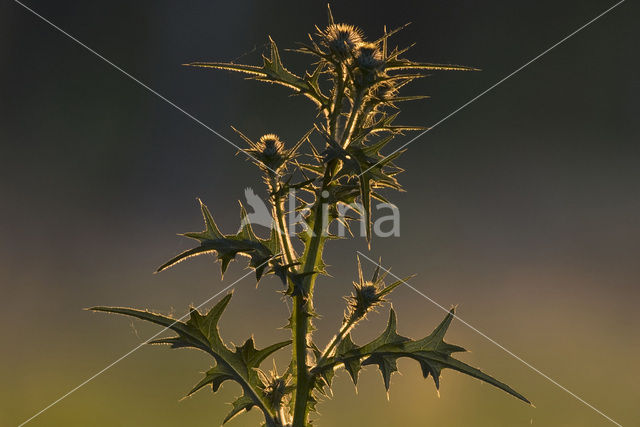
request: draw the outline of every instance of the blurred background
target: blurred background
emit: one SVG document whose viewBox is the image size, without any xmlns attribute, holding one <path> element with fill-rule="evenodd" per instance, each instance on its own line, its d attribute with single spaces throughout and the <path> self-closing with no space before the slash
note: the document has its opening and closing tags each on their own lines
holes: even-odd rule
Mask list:
<svg viewBox="0 0 640 427">
<path fill-rule="evenodd" d="M 461 317 L 623 425 L 640 425 L 638 278 L 640 274 L 640 149 L 637 2 L 628 1 L 417 141 L 397 163 L 407 170 L 400 178 L 408 192 L 390 195 L 401 211 L 401 237 L 374 240 L 369 254 L 401 276 L 418 273 L 412 284 L 445 307 L 456 304 Z M 237 204 L 246 186 L 262 191 L 258 172 L 235 149 L 18 5 L 10 1 L 0 4 L 0 276 L 3 336 L 0 354 L 0 426 L 16 426 L 160 330 L 150 325 L 81 310 L 92 305 L 128 305 L 182 315 L 190 304 L 199 304 L 245 273 L 242 264 L 232 264 L 223 283 L 211 258 L 200 257 L 157 276 L 151 274 L 157 266 L 191 244 L 174 233 L 201 229 L 201 220 L 195 197 L 205 200 L 224 232 L 236 231 L 239 221 Z M 258 64 L 268 34 L 286 49 L 326 22 L 326 2 L 96 1 L 91 2 L 28 0 L 27 5 L 239 145 L 232 124 L 254 138 L 270 131 L 293 143 L 309 128 L 315 107 L 283 88 L 245 81 L 239 75 L 180 67 L 185 61 L 220 60 Z M 432 99 L 405 105 L 399 123 L 429 126 L 612 5 L 613 1 L 400 1 L 343 1 L 332 6 L 336 19 L 360 26 L 373 40 L 387 27 L 414 23 L 393 40 L 400 46 L 417 43 L 406 57 L 417 60 L 478 66 L 483 72 L 438 74 L 414 83 L 405 93 L 432 95 Z M 344 371 L 337 376 L 334 398 L 321 403 L 319 426 L 367 425 L 466 426 L 601 426 L 614 425 L 459 322 L 453 322 L 447 340 L 472 350 L 461 358 L 515 387 L 536 403 L 534 409 L 489 386 L 452 371 L 444 371 L 439 398 L 431 380 L 423 380 L 415 363 L 403 360 L 387 396 L 376 368 L 364 369 L 357 393 Z M 219 425 L 239 389 L 229 383 L 216 396 L 206 390 L 180 401 L 211 364 L 204 354 L 145 346 L 32 421 L 33 426 L 76 426 Z M 280 284 L 271 277 L 256 287 L 252 277 L 239 282 L 221 325 L 224 339 L 239 344 L 252 332 L 259 346 L 289 336 L 281 327 L 289 316 L 279 297 Z M 333 277 L 318 280 L 316 340 L 322 348 L 340 323 L 346 295 L 355 277 L 355 250 L 367 251 L 364 239 L 330 243 L 326 259 Z M 442 310 L 405 287 L 393 294 L 401 335 L 425 337 L 443 317 Z M 385 326 L 387 308 L 354 332 L 358 343 L 371 338 Z M 257 409 L 230 422 L 229 426 L 256 426 L 261 419 Z M 307 58 L 283 52 L 286 66 L 302 73 Z"/>
</svg>

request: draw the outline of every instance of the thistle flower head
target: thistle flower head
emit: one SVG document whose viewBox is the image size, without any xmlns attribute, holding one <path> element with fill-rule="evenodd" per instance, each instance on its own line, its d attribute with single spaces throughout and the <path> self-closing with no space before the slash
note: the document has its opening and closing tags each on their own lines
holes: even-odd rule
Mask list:
<svg viewBox="0 0 640 427">
<path fill-rule="evenodd" d="M 377 45 L 373 43 L 366 43 L 359 46 L 356 56 L 356 63 L 359 68 L 365 71 L 378 71 L 383 67 L 384 63 L 383 55 L 381 51 Z"/>
<path fill-rule="evenodd" d="M 359 89 L 368 89 L 375 85 L 375 83 L 379 81 L 379 77 L 384 75 L 384 69 L 385 63 L 384 56 L 376 43 L 365 43 L 360 45 L 355 55 L 354 82 Z"/>
<path fill-rule="evenodd" d="M 250 148 L 243 150 L 254 159 L 256 164 L 261 168 L 267 171 L 272 171 L 276 172 L 285 167 L 288 160 L 295 155 L 295 149 L 291 150 L 286 150 L 283 143 L 276 134 L 264 134 L 256 143 L 244 135 L 243 133 L 232 127 L 245 141 Z"/>
<path fill-rule="evenodd" d="M 384 280 L 388 272 L 387 270 L 381 275 L 379 264 L 372 276 L 371 280 L 364 280 L 361 264 L 358 256 L 357 260 L 358 270 L 358 282 L 353 282 L 354 288 L 354 292 L 346 299 L 349 303 L 349 309 L 345 319 L 348 322 L 356 322 L 363 318 L 368 312 L 385 302 L 386 302 L 385 296 L 391 292 L 398 286 L 410 277 L 399 280 L 389 285 L 385 285 Z"/>
<path fill-rule="evenodd" d="M 361 30 L 354 26 L 346 24 L 330 24 L 324 31 L 320 33 L 322 40 L 322 44 L 329 49 L 329 53 L 334 55 L 338 60 L 343 61 L 351 58 L 358 46 L 363 43 L 363 36 Z"/>
<path fill-rule="evenodd" d="M 261 169 L 269 174 L 274 173 L 279 174 L 282 170 L 286 169 L 289 162 L 296 157 L 297 151 L 303 142 L 307 141 L 311 133 L 311 129 L 292 147 L 286 150 L 283 141 L 276 135 L 271 133 L 263 135 L 257 142 L 253 141 L 237 129 L 233 127 L 231 128 L 248 144 L 249 148 L 244 150 L 254 161 Z"/>
<path fill-rule="evenodd" d="M 373 308 L 381 303 L 383 299 L 381 295 L 379 295 L 379 288 L 375 283 L 368 281 L 361 283 L 354 283 L 354 293 L 348 298 L 350 302 L 350 315 L 360 319 L 362 317 Z"/>
<path fill-rule="evenodd" d="M 258 165 L 262 168 L 266 167 L 267 170 L 278 171 L 285 166 L 288 158 L 288 152 L 284 148 L 284 144 L 276 134 L 265 134 L 255 143 L 250 144 L 251 149 L 245 150 L 257 160 Z"/>
<path fill-rule="evenodd" d="M 256 145 L 256 149 L 266 158 L 275 158 L 279 156 L 282 156 L 284 148 L 284 143 L 280 140 L 278 136 L 274 134 L 266 134 L 261 137 Z"/>
</svg>

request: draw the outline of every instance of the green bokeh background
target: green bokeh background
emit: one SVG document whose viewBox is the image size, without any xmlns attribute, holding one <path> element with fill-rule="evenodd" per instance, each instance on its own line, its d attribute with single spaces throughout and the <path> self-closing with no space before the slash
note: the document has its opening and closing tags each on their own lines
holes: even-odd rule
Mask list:
<svg viewBox="0 0 640 427">
<path fill-rule="evenodd" d="M 640 425 L 638 277 L 640 272 L 640 152 L 637 3 L 629 1 L 417 141 L 400 161 L 406 193 L 391 195 L 401 210 L 401 238 L 374 239 L 370 254 L 401 276 L 418 273 L 413 285 L 446 307 L 457 303 L 461 317 L 623 425 Z M 182 315 L 189 304 L 199 304 L 245 272 L 234 264 L 223 283 L 211 259 L 196 259 L 157 276 L 153 268 L 190 244 L 173 234 L 201 227 L 195 196 L 204 198 L 224 231 L 233 232 L 238 223 L 237 202 L 246 187 L 260 188 L 259 175 L 232 147 L 9 0 L 0 4 L 0 276 L 3 334 L 0 356 L 0 426 L 19 424 L 154 334 L 159 329 L 126 319 L 81 311 L 91 305 L 132 305 Z M 325 2 L 97 1 L 88 2 L 31 0 L 28 5 L 238 144 L 230 124 L 255 137 L 271 131 L 292 142 L 309 127 L 314 107 L 281 88 L 245 81 L 235 75 L 182 68 L 179 64 L 194 60 L 236 60 L 257 64 L 268 33 L 284 48 L 325 22 Z M 405 106 L 402 123 L 431 125 L 614 3 L 602 1 L 542 1 L 528 3 L 499 1 L 343 2 L 333 5 L 337 19 L 361 26 L 373 38 L 386 26 L 414 23 L 395 39 L 400 46 L 416 41 L 409 58 L 478 66 L 481 73 L 441 74 L 414 83 L 412 92 L 431 94 L 432 100 Z M 535 403 L 536 409 L 471 378 L 445 370 L 439 398 L 431 381 L 423 381 L 414 362 L 402 361 L 388 396 L 374 367 L 363 371 L 357 393 L 344 371 L 337 376 L 334 398 L 321 404 L 319 426 L 601 426 L 614 425 L 459 322 L 453 323 L 448 340 L 473 351 L 460 357 L 517 388 Z M 195 352 L 143 347 L 32 421 L 32 426 L 218 426 L 238 388 L 227 384 L 217 396 L 205 391 L 180 401 L 210 362 Z M 236 286 L 234 298 L 222 321 L 223 338 L 238 344 L 252 332 L 260 346 L 285 337 L 286 307 L 280 302 L 275 279 L 265 280 L 257 290 L 249 277 Z M 317 292 L 318 340 L 322 347 L 339 325 L 345 296 L 355 275 L 355 250 L 367 251 L 364 240 L 331 243 L 326 260 L 334 277 L 320 279 Z M 393 294 L 401 334 L 416 337 L 428 334 L 443 316 L 441 309 L 403 287 Z M 361 343 L 384 327 L 386 309 L 354 333 Z M 256 410 L 230 421 L 229 426 L 255 426 L 261 417 Z M 304 58 L 283 54 L 288 67 L 301 72 Z"/>
</svg>

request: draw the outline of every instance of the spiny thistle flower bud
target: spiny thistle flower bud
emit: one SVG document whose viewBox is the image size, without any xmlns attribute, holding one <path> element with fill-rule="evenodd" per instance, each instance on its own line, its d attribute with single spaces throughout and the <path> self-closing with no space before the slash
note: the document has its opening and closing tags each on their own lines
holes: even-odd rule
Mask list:
<svg viewBox="0 0 640 427">
<path fill-rule="evenodd" d="M 378 80 L 378 78 L 383 72 L 385 62 L 382 53 L 376 44 L 370 43 L 366 43 L 359 47 L 355 57 L 354 82 L 356 86 L 361 89 L 366 89 L 372 87 Z"/>
<path fill-rule="evenodd" d="M 362 318 L 369 310 L 379 304 L 383 301 L 378 288 L 373 282 L 367 281 L 363 283 L 354 283 L 354 293 L 348 298 L 350 301 L 350 311 L 349 315 L 356 319 Z"/>
<path fill-rule="evenodd" d="M 264 392 L 265 394 L 273 404 L 279 404 L 284 396 L 286 392 L 286 382 L 281 378 L 273 378 L 267 386 L 265 387 Z"/>
<path fill-rule="evenodd" d="M 282 170 L 287 168 L 287 164 L 295 157 L 298 149 L 305 140 L 306 142 L 311 131 L 307 132 L 291 149 L 285 149 L 284 144 L 276 134 L 265 134 L 256 142 L 253 141 L 237 129 L 233 127 L 232 128 L 250 147 L 243 151 L 248 154 L 261 169 L 269 174 L 274 173 L 279 174 Z"/>
<path fill-rule="evenodd" d="M 259 166 L 270 170 L 277 171 L 284 166 L 290 154 L 284 148 L 284 144 L 276 134 L 265 134 L 255 143 L 251 142 L 250 140 L 246 139 L 250 144 L 251 148 L 246 151 L 256 159 Z"/>
<path fill-rule="evenodd" d="M 377 71 L 381 69 L 384 64 L 383 56 L 382 53 L 376 44 L 371 43 L 367 43 L 359 46 L 356 56 L 356 62 L 359 68 L 365 71 Z"/>
<path fill-rule="evenodd" d="M 268 372 L 268 374 L 260 370 L 256 371 L 260 379 L 264 386 L 263 391 L 265 396 L 275 408 L 280 406 L 285 395 L 291 391 L 291 387 L 289 384 L 289 378 L 286 376 L 279 376 L 275 367 L 275 361 L 274 363 L 274 370 Z"/>
<path fill-rule="evenodd" d="M 273 134 L 264 134 L 260 139 L 257 144 L 257 148 L 261 150 L 261 154 L 267 158 L 277 158 L 278 156 L 282 156 L 283 152 L 284 145 L 277 135 Z"/>
<path fill-rule="evenodd" d="M 351 25 L 345 24 L 332 24 L 327 27 L 325 31 L 321 33 L 324 45 L 328 48 L 330 53 L 334 55 L 339 61 L 344 61 L 352 57 L 355 50 L 363 42 L 363 38 L 361 30 Z"/>
<path fill-rule="evenodd" d="M 358 258 L 358 281 L 353 283 L 355 292 L 346 298 L 349 303 L 349 309 L 345 316 L 345 322 L 349 324 L 353 324 L 361 319 L 370 311 L 386 301 L 385 296 L 391 292 L 398 286 L 409 278 L 399 280 L 387 286 L 384 283 L 384 279 L 388 271 L 380 276 L 380 265 L 375 271 L 371 280 L 364 280 L 359 257 Z"/>
</svg>

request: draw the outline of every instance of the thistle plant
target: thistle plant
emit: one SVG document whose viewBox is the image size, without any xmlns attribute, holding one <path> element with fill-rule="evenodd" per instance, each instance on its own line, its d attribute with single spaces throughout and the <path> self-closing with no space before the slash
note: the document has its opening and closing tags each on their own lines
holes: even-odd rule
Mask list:
<svg viewBox="0 0 640 427">
<path fill-rule="evenodd" d="M 271 274 L 283 284 L 283 301 L 293 304 L 287 327 L 291 329 L 291 340 L 275 343 L 262 349 L 256 348 L 252 336 L 242 345 L 231 348 L 222 341 L 217 325 L 233 294 L 228 294 L 205 314 L 192 307 L 188 321 L 183 321 L 144 310 L 95 306 L 93 310 L 132 316 L 170 329 L 177 335 L 151 342 L 178 348 L 196 348 L 213 357 L 213 365 L 188 394 L 210 386 L 215 393 L 226 380 L 241 385 L 243 394 L 232 402 L 232 409 L 223 422 L 255 407 L 264 414 L 264 426 L 309 426 L 318 401 L 329 396 L 335 371 L 344 368 L 356 385 L 362 366 L 377 365 L 387 391 L 398 359 L 404 357 L 417 361 L 425 378 L 431 376 L 438 389 L 441 371 L 448 368 L 482 380 L 526 402 L 526 398 L 505 384 L 453 357 L 453 353 L 466 351 L 461 347 L 444 342 L 444 336 L 454 317 L 453 308 L 431 333 L 418 340 L 397 334 L 396 314 L 388 300 L 390 293 L 410 278 L 387 283 L 387 271 L 378 265 L 370 279 L 365 279 L 359 258 L 352 293 L 347 296 L 342 326 L 327 344 L 317 343 L 312 336 L 314 317 L 314 290 L 318 276 L 327 275 L 323 254 L 327 241 L 336 237 L 331 231 L 335 223 L 347 227 L 355 221 L 361 221 L 368 244 L 372 236 L 371 199 L 385 200 L 380 189 L 402 190 L 396 176 L 402 170 L 393 163 L 403 151 L 386 156 L 381 152 L 398 135 L 424 127 L 395 125 L 399 103 L 424 98 L 420 96 L 402 96 L 398 93 L 407 84 L 431 71 L 470 71 L 474 68 L 455 65 L 412 62 L 401 57 L 407 49 L 388 49 L 389 38 L 400 29 L 384 31 L 381 37 L 368 41 L 359 29 L 351 25 L 335 23 L 330 10 L 328 26 L 309 36 L 310 40 L 292 51 L 311 57 L 312 68 L 300 77 L 284 67 L 276 43 L 269 38 L 270 55 L 264 57 L 262 66 L 214 62 L 193 62 L 187 66 L 225 70 L 248 74 L 249 78 L 286 87 L 312 101 L 319 112 L 309 131 L 294 144 L 288 144 L 272 133 L 255 139 L 235 130 L 248 146 L 243 151 L 261 169 L 268 192 L 272 224 L 268 238 L 259 237 L 254 230 L 244 207 L 240 208 L 241 227 L 236 234 L 222 234 L 206 205 L 200 201 L 204 224 L 204 231 L 184 233 L 184 237 L 195 240 L 195 246 L 166 262 L 157 271 L 161 271 L 193 256 L 215 254 L 224 274 L 231 261 L 240 256 L 246 257 L 257 281 Z M 363 345 L 353 341 L 350 331 L 383 306 L 389 307 L 387 327 L 377 338 Z M 276 352 L 286 348 L 292 349 L 289 365 L 266 372 L 260 366 Z M 301 212 L 302 226 L 299 231 L 287 220 L 289 211 Z M 351 216 L 343 215 L 344 208 L 350 208 Z M 294 190 L 300 195 L 289 199 Z"/>
</svg>

